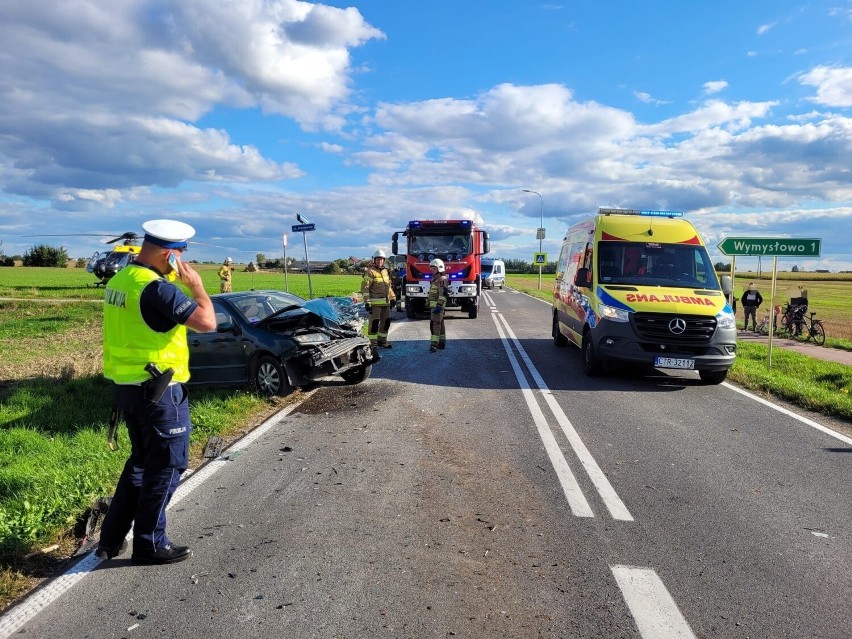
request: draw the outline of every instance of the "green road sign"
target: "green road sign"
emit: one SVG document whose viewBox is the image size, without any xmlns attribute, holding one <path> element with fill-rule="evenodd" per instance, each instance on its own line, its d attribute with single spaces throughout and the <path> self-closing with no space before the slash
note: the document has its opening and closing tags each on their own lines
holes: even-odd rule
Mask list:
<svg viewBox="0 0 852 639">
<path fill-rule="evenodd" d="M 535 252 L 534 255 L 534 264 L 545 265 L 547 264 L 547 254 L 542 252 Z"/>
<path fill-rule="evenodd" d="M 820 255 L 821 245 L 821 239 L 775 238 L 726 238 L 717 246 L 725 256 L 764 256 L 787 257 L 816 257 Z"/>
</svg>

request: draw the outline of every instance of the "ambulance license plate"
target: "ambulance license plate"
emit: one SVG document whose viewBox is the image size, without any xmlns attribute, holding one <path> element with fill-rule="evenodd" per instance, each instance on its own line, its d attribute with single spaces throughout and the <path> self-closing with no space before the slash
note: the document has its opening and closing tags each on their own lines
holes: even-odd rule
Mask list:
<svg viewBox="0 0 852 639">
<path fill-rule="evenodd" d="M 658 368 L 681 369 L 688 369 L 693 370 L 695 365 L 695 360 L 690 358 L 655 357 L 654 366 Z"/>
</svg>

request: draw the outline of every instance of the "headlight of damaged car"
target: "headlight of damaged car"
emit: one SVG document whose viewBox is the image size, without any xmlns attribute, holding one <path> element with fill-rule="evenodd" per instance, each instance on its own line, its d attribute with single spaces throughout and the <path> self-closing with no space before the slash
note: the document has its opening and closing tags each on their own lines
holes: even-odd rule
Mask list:
<svg viewBox="0 0 852 639">
<path fill-rule="evenodd" d="M 601 317 L 612 321 L 623 322 L 629 322 L 629 312 L 626 310 L 602 304 L 599 307 L 599 313 Z"/>
<path fill-rule="evenodd" d="M 717 328 L 722 329 L 736 329 L 736 319 L 734 313 L 724 312 L 724 311 L 719 313 L 716 317 L 717 321 Z"/>
<path fill-rule="evenodd" d="M 330 341 L 330 337 L 324 333 L 318 332 L 313 333 L 306 333 L 292 336 L 300 345 L 308 345 L 322 343 Z"/>
</svg>

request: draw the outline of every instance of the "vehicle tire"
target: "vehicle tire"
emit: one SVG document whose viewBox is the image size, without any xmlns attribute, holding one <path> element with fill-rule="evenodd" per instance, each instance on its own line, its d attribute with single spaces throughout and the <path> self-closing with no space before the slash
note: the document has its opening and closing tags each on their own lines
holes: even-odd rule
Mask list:
<svg viewBox="0 0 852 639">
<path fill-rule="evenodd" d="M 364 381 L 370 377 L 372 368 L 371 363 L 366 365 L 351 369 L 341 374 L 341 378 L 348 384 L 358 384 Z"/>
<path fill-rule="evenodd" d="M 728 370 L 726 369 L 721 371 L 699 371 L 699 378 L 706 384 L 716 385 L 722 383 L 726 378 Z"/>
<path fill-rule="evenodd" d="M 602 365 L 595 353 L 589 331 L 586 331 L 583 336 L 581 354 L 584 373 L 589 376 L 596 376 L 602 374 Z"/>
<path fill-rule="evenodd" d="M 478 314 L 478 310 L 479 306 L 476 300 L 472 300 L 469 305 L 468 312 L 468 316 L 471 320 L 477 318 Z"/>
<path fill-rule="evenodd" d="M 554 343 L 557 347 L 565 347 L 568 343 L 568 339 L 563 335 L 559 329 L 558 325 L 558 321 L 556 313 L 554 311 L 553 315 L 552 326 L 552 335 Z"/>
<path fill-rule="evenodd" d="M 814 321 L 811 329 L 810 334 L 816 344 L 820 346 L 824 345 L 826 337 L 825 331 L 822 323 L 818 321 Z"/>
<path fill-rule="evenodd" d="M 261 394 L 267 396 L 287 396 L 292 390 L 286 371 L 280 362 L 275 358 L 268 355 L 259 357 L 254 367 L 252 378 L 256 390 Z"/>
<path fill-rule="evenodd" d="M 406 297 L 404 306 L 405 306 L 406 317 L 409 319 L 415 319 L 415 304 L 414 299 L 410 300 Z"/>
</svg>

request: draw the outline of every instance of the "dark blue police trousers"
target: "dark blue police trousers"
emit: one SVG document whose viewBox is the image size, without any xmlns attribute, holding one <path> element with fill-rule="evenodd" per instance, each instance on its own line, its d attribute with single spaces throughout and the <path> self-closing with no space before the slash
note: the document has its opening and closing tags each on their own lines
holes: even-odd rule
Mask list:
<svg viewBox="0 0 852 639">
<path fill-rule="evenodd" d="M 128 429 L 131 451 L 118 482 L 116 490 L 103 522 L 99 546 L 109 548 L 118 548 L 133 526 L 133 551 L 141 553 L 151 552 L 170 544 L 166 531 L 166 508 L 179 483 L 182 472 L 188 467 L 189 440 L 192 427 L 189 414 L 188 393 L 185 385 L 177 383 L 168 387 L 159 402 L 153 403 L 143 399 L 141 386 L 115 384 L 114 396 Z"/>
</svg>

